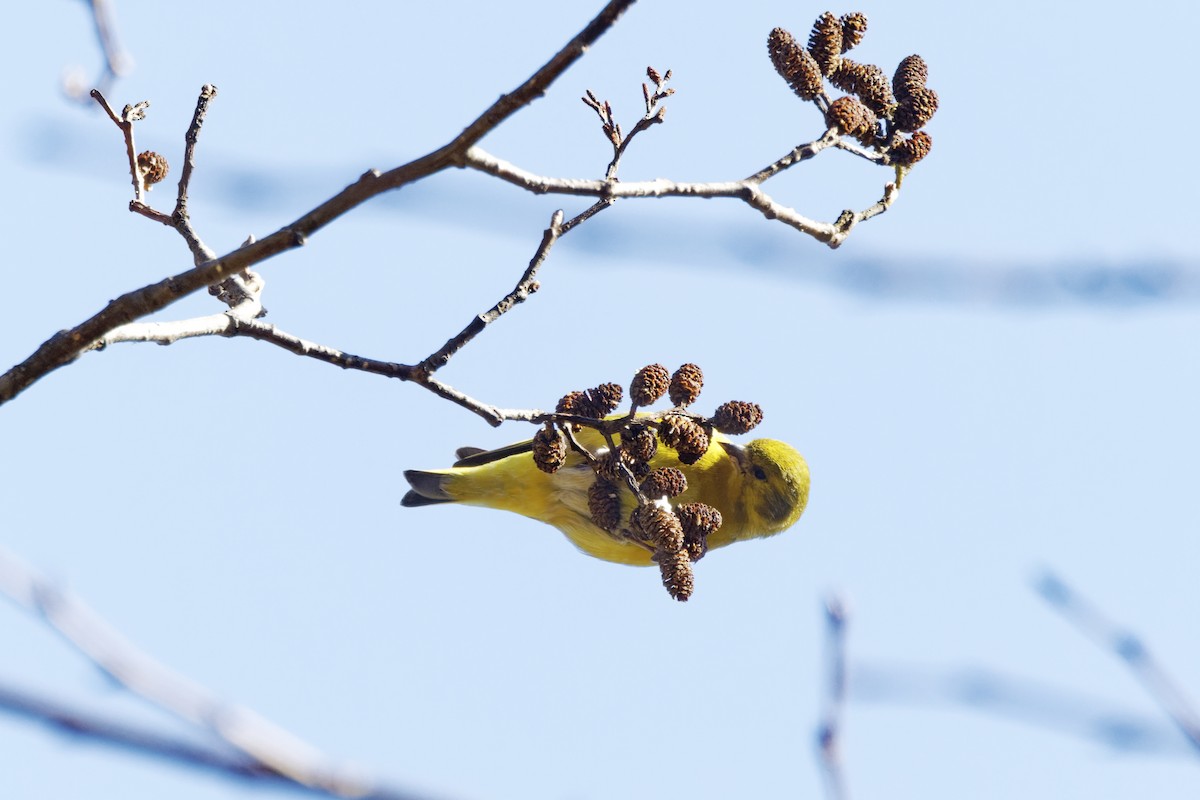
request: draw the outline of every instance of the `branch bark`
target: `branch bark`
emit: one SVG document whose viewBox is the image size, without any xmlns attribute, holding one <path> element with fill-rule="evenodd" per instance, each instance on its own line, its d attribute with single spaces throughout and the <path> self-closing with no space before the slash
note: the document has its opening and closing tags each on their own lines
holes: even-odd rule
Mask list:
<svg viewBox="0 0 1200 800">
<path fill-rule="evenodd" d="M 56 333 L 29 356 L 0 377 L 0 405 L 11 400 L 42 377 L 71 362 L 111 330 L 155 312 L 200 289 L 220 282 L 274 256 L 305 244 L 307 238 L 336 219 L 382 192 L 401 187 L 450 167 L 463 166 L 464 154 L 472 145 L 522 107 L 543 95 L 548 87 L 618 20 L 636 0 L 611 0 L 597 16 L 541 68 L 510 94 L 503 95 L 448 144 L 422 157 L 383 173 L 371 169 L 341 192 L 304 215 L 261 240 L 246 245 L 221 257 L 209 258 L 192 269 L 124 294 L 107 304 L 102 310 L 73 328 Z M 138 185 L 135 166 L 135 192 Z M 198 105 L 197 118 L 202 118 Z"/>
</svg>

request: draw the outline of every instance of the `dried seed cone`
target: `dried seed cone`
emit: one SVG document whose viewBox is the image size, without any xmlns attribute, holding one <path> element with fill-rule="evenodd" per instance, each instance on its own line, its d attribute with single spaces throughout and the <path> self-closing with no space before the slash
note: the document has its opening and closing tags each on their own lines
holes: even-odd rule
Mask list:
<svg viewBox="0 0 1200 800">
<path fill-rule="evenodd" d="M 694 591 L 694 574 L 692 569 L 690 556 L 686 550 L 678 551 L 659 551 L 654 556 L 654 560 L 659 564 L 664 586 L 674 599 L 682 602 L 688 600 Z"/>
<path fill-rule="evenodd" d="M 613 412 L 621 402 L 623 395 L 623 388 L 618 384 L 609 382 L 602 384 L 588 391 L 587 394 L 593 417 L 602 418 Z"/>
<path fill-rule="evenodd" d="M 620 527 L 621 517 L 620 488 L 611 483 L 603 480 L 597 480 L 588 489 L 588 507 L 592 520 L 605 531 L 614 532 Z"/>
<path fill-rule="evenodd" d="M 640 533 L 644 540 L 654 545 L 657 550 L 676 552 L 684 548 L 684 532 L 679 518 L 670 510 L 656 503 L 636 507 L 632 512 L 630 522 L 635 531 Z"/>
<path fill-rule="evenodd" d="M 931 136 L 922 129 L 913 133 L 911 137 L 903 140 L 891 149 L 891 163 L 902 166 L 911 166 L 927 156 L 932 146 Z"/>
<path fill-rule="evenodd" d="M 703 377 L 702 370 L 696 364 L 686 363 L 675 372 L 670 381 L 669 390 L 670 401 L 677 407 L 689 405 L 695 401 L 700 393 L 703 385 Z"/>
<path fill-rule="evenodd" d="M 556 406 L 556 413 L 571 414 L 582 416 L 590 416 L 586 407 L 588 405 L 585 393 L 581 391 L 572 391 L 560 398 Z"/>
<path fill-rule="evenodd" d="M 799 97 L 805 100 L 811 100 L 821 93 L 823 86 L 823 79 L 820 67 L 811 54 L 800 45 L 788 31 L 777 27 L 771 31 L 768 37 L 768 50 L 772 63 L 779 74 Z"/>
<path fill-rule="evenodd" d="M 594 466 L 594 469 L 597 475 L 606 480 L 613 482 L 624 482 L 623 474 L 621 470 L 621 466 L 623 461 L 622 455 L 619 450 L 611 450 L 599 456 Z"/>
<path fill-rule="evenodd" d="M 729 401 L 718 407 L 711 420 L 713 427 L 720 432 L 732 435 L 738 435 L 747 433 L 761 423 L 763 416 L 762 408 L 757 404 L 744 401 Z"/>
<path fill-rule="evenodd" d="M 896 98 L 902 98 L 909 96 L 914 90 L 924 87 L 928 78 L 928 68 L 921 56 L 914 54 L 903 59 L 898 66 L 893 77 L 893 88 Z"/>
<path fill-rule="evenodd" d="M 647 463 L 655 456 L 658 446 L 658 440 L 654 432 L 644 425 L 631 425 L 627 431 L 621 436 L 621 449 L 627 461 L 632 464 Z"/>
<path fill-rule="evenodd" d="M 843 96 L 832 103 L 826 113 L 826 125 L 839 129 L 840 133 L 854 137 L 864 144 L 872 144 L 876 134 L 877 119 L 874 113 L 855 97 Z"/>
<path fill-rule="evenodd" d="M 688 503 L 675 508 L 675 513 L 679 518 L 684 531 L 684 544 L 692 561 L 697 561 L 708 551 L 707 539 L 721 527 L 723 520 L 719 511 L 711 506 L 701 503 Z"/>
<path fill-rule="evenodd" d="M 644 480 L 652 471 L 651 466 L 645 462 L 627 463 L 627 465 L 632 473 L 635 480 L 640 481 Z"/>
<path fill-rule="evenodd" d="M 907 96 L 900 98 L 899 104 L 893 117 L 896 128 L 901 131 L 910 132 L 919 130 L 932 118 L 938 107 L 938 96 L 934 90 L 923 87 L 917 87 Z"/>
<path fill-rule="evenodd" d="M 668 467 L 654 470 L 649 475 L 640 485 L 640 491 L 648 498 L 654 500 L 664 497 L 675 497 L 686 491 L 688 486 L 686 477 L 683 472 L 675 468 Z"/>
<path fill-rule="evenodd" d="M 169 172 L 169 165 L 165 157 L 156 152 L 147 150 L 137 156 L 138 168 L 142 175 L 144 185 L 149 187 L 162 181 Z"/>
<path fill-rule="evenodd" d="M 844 53 L 861 43 L 867 30 L 867 16 L 861 12 L 853 12 L 841 16 L 839 21 L 842 29 L 842 48 L 840 52 Z"/>
<path fill-rule="evenodd" d="M 659 436 L 663 443 L 677 451 L 680 462 L 686 465 L 694 464 L 708 449 L 710 442 L 708 434 L 703 427 L 690 418 L 674 415 L 667 415 L 660 423 Z"/>
<path fill-rule="evenodd" d="M 841 66 L 830 79 L 835 86 L 849 93 L 857 95 L 862 102 L 877 115 L 885 117 L 890 116 L 896 106 L 896 101 L 893 95 L 891 83 L 883 71 L 878 66 L 870 64 L 860 64 L 844 57 Z"/>
<path fill-rule="evenodd" d="M 632 402 L 639 406 L 648 406 L 658 401 L 667 391 L 670 381 L 670 375 L 667 369 L 660 364 L 651 364 L 639 370 L 634 377 L 630 387 L 630 394 Z"/>
<path fill-rule="evenodd" d="M 810 36 L 808 46 L 808 50 L 820 67 L 825 76 L 831 76 L 838 68 L 843 50 L 842 26 L 838 19 L 830 12 L 826 12 L 815 20 Z"/>
<path fill-rule="evenodd" d="M 675 511 L 681 522 L 685 536 L 689 536 L 705 538 L 716 532 L 722 524 L 723 519 L 719 511 L 712 506 L 702 503 L 689 503 L 678 506 Z"/>
<path fill-rule="evenodd" d="M 532 450 L 535 463 L 540 470 L 547 473 L 553 473 L 559 470 L 565 462 L 567 453 L 567 446 L 565 437 L 561 431 L 552 426 L 547 426 L 538 430 L 533 439 Z"/>
</svg>

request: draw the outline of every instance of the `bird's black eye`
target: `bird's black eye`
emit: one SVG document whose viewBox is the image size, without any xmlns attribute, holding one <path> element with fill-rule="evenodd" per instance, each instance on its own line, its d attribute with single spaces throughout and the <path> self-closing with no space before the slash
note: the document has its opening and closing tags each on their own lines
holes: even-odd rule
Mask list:
<svg viewBox="0 0 1200 800">
<path fill-rule="evenodd" d="M 767 476 L 765 470 L 759 466 L 755 466 L 753 470 L 754 477 L 759 480 L 766 480 Z"/>
</svg>

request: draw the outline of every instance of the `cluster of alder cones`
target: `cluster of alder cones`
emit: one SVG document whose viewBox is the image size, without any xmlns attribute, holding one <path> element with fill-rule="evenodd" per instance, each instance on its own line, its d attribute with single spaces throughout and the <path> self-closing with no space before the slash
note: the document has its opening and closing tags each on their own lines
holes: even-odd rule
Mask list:
<svg viewBox="0 0 1200 800">
<path fill-rule="evenodd" d="M 802 99 L 816 102 L 824 112 L 827 125 L 871 148 L 883 156 L 886 163 L 908 168 L 929 154 L 933 140 L 923 128 L 938 109 L 937 93 L 926 86 L 928 71 L 926 63 L 919 55 L 911 55 L 902 60 L 890 80 L 879 66 L 854 61 L 845 54 L 861 42 L 866 32 L 868 18 L 859 11 L 836 17 L 830 12 L 825 12 L 815 22 L 806 48 L 799 44 L 791 33 L 782 28 L 774 28 L 768 36 L 768 52 L 776 70 Z M 823 86 L 826 80 L 846 95 L 830 101 Z"/>
<path fill-rule="evenodd" d="M 597 475 L 589 491 L 589 510 L 595 524 L 615 537 L 645 546 L 660 569 L 664 585 L 675 599 L 688 600 L 695 584 L 691 565 L 706 553 L 708 537 L 723 524 L 718 510 L 701 502 L 672 505 L 671 500 L 688 489 L 686 474 L 676 467 L 651 467 L 660 443 L 674 450 L 683 465 L 693 465 L 707 454 L 713 431 L 736 435 L 749 432 L 762 421 L 762 409 L 755 403 L 734 400 L 720 405 L 710 418 L 686 410 L 695 402 L 704 384 L 701 368 L 689 362 L 671 374 L 663 365 L 652 364 L 637 371 L 629 387 L 631 405 L 628 414 L 612 417 L 625 396 L 621 385 L 609 382 L 585 391 L 574 391 L 561 398 L 555 410 L 559 420 L 540 429 L 533 440 L 533 457 L 540 470 L 553 474 L 565 464 L 570 449 L 582 455 Z M 577 425 L 594 428 L 604 436 L 607 446 L 593 452 L 581 446 L 572 434 Z M 647 413 L 638 411 L 657 402 L 666 394 L 673 407 L 663 412 Z M 629 515 L 622 512 L 622 492 L 631 492 L 637 503 Z"/>
</svg>

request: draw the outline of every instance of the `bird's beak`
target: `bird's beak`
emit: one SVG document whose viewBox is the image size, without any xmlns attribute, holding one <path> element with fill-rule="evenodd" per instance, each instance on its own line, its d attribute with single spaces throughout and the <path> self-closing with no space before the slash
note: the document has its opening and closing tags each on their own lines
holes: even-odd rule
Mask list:
<svg viewBox="0 0 1200 800">
<path fill-rule="evenodd" d="M 739 468 L 744 470 L 746 465 L 746 453 L 744 449 L 736 444 L 727 441 L 723 441 L 718 443 L 734 460 L 738 464 Z"/>
</svg>

